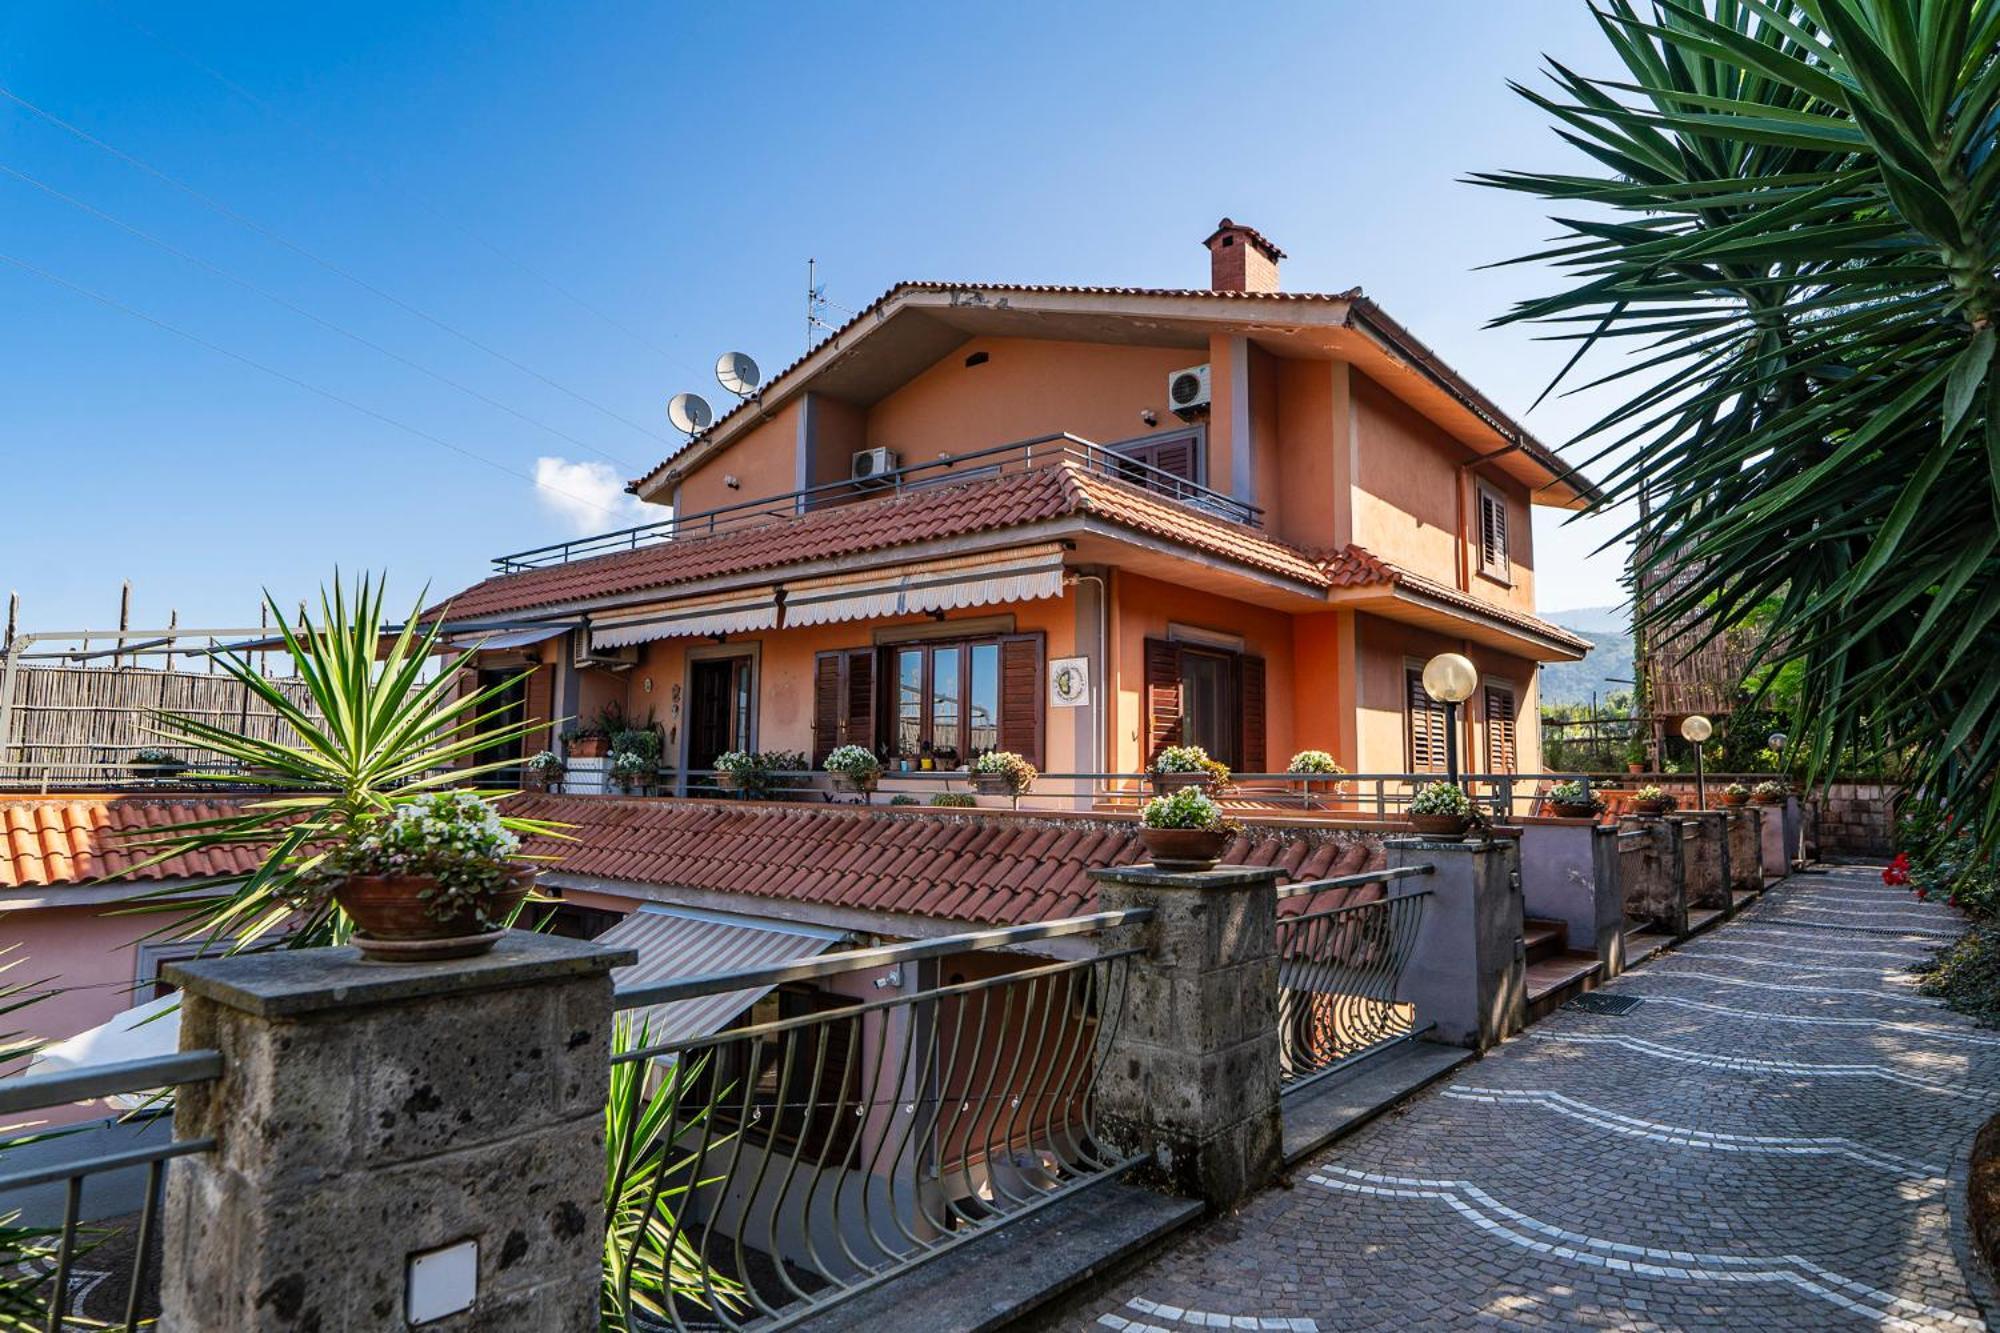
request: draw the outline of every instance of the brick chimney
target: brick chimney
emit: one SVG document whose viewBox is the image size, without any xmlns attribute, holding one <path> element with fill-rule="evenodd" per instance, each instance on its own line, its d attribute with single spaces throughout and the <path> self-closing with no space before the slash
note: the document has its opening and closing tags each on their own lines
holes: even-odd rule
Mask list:
<svg viewBox="0 0 2000 1333">
<path fill-rule="evenodd" d="M 1267 292 L 1279 290 L 1279 263 L 1286 254 L 1253 228 L 1238 224 L 1225 216 L 1204 243 L 1211 253 L 1211 286 L 1213 290 Z"/>
</svg>

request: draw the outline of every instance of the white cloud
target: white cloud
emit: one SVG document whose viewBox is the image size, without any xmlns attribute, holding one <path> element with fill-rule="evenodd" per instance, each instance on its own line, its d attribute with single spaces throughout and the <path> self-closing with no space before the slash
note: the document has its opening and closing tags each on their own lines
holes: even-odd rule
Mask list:
<svg viewBox="0 0 2000 1333">
<path fill-rule="evenodd" d="M 573 461 L 558 457 L 545 456 L 537 458 L 535 472 L 536 494 L 539 501 L 581 535 L 600 532 L 668 517 L 667 511 L 645 504 L 624 491 L 625 479 L 608 463 L 593 461 Z"/>
</svg>

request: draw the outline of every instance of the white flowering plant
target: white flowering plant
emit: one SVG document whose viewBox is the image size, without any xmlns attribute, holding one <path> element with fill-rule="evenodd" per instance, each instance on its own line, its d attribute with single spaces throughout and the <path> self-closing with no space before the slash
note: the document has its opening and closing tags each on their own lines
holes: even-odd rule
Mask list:
<svg viewBox="0 0 2000 1333">
<path fill-rule="evenodd" d="M 864 778 L 879 774 L 882 761 L 870 750 L 860 745 L 848 744 L 837 747 L 829 754 L 823 766 L 827 772 L 855 778 Z"/>
<path fill-rule="evenodd" d="M 610 759 L 610 771 L 615 776 L 623 778 L 635 778 L 657 772 L 657 759 L 635 750 L 622 750 L 613 752 Z"/>
<path fill-rule="evenodd" d="M 1185 787 L 1171 793 L 1155 797 L 1146 803 L 1141 812 L 1141 822 L 1146 828 L 1169 829 L 1219 830 L 1229 827 L 1218 804 L 1198 787 Z"/>
<path fill-rule="evenodd" d="M 1776 802 L 1784 800 L 1789 794 L 1789 789 L 1786 783 L 1776 780 L 1765 780 L 1757 783 L 1751 790 L 1751 796 L 1760 801 Z"/>
<path fill-rule="evenodd" d="M 483 928 L 492 929 L 506 923 L 487 919 L 485 906 L 495 894 L 509 887 L 523 868 L 515 860 L 521 837 L 506 825 L 493 802 L 470 790 L 430 792 L 404 803 L 332 852 L 325 863 L 327 876 L 430 877 L 435 885 L 419 894 L 432 917 L 445 921 L 470 908 Z"/>
<path fill-rule="evenodd" d="M 1027 792 L 1039 775 L 1037 769 L 1022 756 L 1012 751 L 994 750 L 979 755 L 970 766 L 971 773 L 1002 778 L 1013 795 L 1019 795 Z"/>
<path fill-rule="evenodd" d="M 1287 770 L 1290 774 L 1310 775 L 1342 775 L 1348 771 L 1324 750 L 1310 749 L 1296 753 L 1289 762 Z"/>
<path fill-rule="evenodd" d="M 1231 776 L 1229 768 L 1209 755 L 1205 748 L 1197 745 L 1178 745 L 1163 748 L 1153 761 L 1153 773 L 1161 775 L 1205 774 L 1213 785 L 1226 785 Z"/>
<path fill-rule="evenodd" d="M 717 772 L 731 774 L 742 777 L 755 771 L 759 766 L 757 757 L 747 752 L 736 750 L 730 750 L 717 755 L 713 762 L 713 767 Z"/>
<path fill-rule="evenodd" d="M 528 758 L 525 766 L 530 772 L 545 777 L 551 777 L 567 771 L 564 760 L 552 750 L 545 749 Z"/>
<path fill-rule="evenodd" d="M 1422 788 L 1412 799 L 1407 813 L 1419 816 L 1469 816 L 1473 814 L 1473 807 L 1470 799 L 1462 788 L 1455 784 L 1441 781 L 1432 783 Z"/>
</svg>

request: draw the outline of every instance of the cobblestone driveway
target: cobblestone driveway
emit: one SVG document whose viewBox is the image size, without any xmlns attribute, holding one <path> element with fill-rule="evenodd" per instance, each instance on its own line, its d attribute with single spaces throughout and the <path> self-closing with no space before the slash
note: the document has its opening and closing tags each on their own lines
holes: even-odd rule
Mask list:
<svg viewBox="0 0 2000 1333">
<path fill-rule="evenodd" d="M 1078 1327 L 1144 1333 L 1205 1328 L 1312 1330 L 1479 1326 L 1667 1328 L 1983 1328 L 1963 1223 L 1964 1158 L 1978 1126 L 2000 1107 L 2000 1037 L 1918 997 L 1906 968 L 1957 932 L 1955 914 L 1883 886 L 1878 871 L 1856 868 L 1790 878 L 1729 924 L 1624 976 L 1606 989 L 1645 1000 L 1623 1017 L 1563 1010 L 1411 1104 L 1298 1167 L 1291 1190 L 1273 1190 L 1152 1262 L 1079 1316 Z"/>
</svg>

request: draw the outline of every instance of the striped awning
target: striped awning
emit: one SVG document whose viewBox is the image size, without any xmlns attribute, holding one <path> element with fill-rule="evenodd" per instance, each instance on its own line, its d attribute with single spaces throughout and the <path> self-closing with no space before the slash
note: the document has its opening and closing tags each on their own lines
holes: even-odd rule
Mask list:
<svg viewBox="0 0 2000 1333">
<path fill-rule="evenodd" d="M 593 621 L 591 637 L 592 650 L 614 648 L 673 637 L 696 637 L 775 628 L 778 622 L 776 590 L 766 587 L 747 592 L 636 608 Z"/>
<path fill-rule="evenodd" d="M 886 570 L 789 582 L 785 587 L 785 625 L 805 626 L 923 612 L 952 610 L 1062 596 L 1063 548 L 1056 542 L 1006 551 L 910 563 Z"/>
<path fill-rule="evenodd" d="M 621 987 L 724 973 L 815 957 L 851 937 L 843 932 L 721 912 L 647 904 L 595 939 L 597 944 L 635 949 L 638 962 L 613 970 L 614 984 Z M 754 986 L 631 1011 L 634 1032 L 642 1021 L 646 1026 L 645 1044 L 654 1046 L 690 1040 L 718 1032 L 774 987 Z"/>
</svg>

